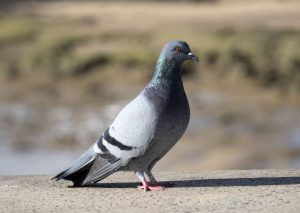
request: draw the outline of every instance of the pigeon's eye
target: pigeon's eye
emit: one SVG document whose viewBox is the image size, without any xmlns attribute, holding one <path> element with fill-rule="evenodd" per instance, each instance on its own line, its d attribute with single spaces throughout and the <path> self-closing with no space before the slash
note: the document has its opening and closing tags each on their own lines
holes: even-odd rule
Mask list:
<svg viewBox="0 0 300 213">
<path fill-rule="evenodd" d="M 178 52 L 182 52 L 182 49 L 179 47 L 175 47 L 175 51 Z"/>
</svg>

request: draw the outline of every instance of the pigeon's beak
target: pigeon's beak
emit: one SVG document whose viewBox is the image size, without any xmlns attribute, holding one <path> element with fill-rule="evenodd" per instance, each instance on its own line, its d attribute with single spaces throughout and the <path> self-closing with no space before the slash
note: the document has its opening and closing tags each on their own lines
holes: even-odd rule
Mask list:
<svg viewBox="0 0 300 213">
<path fill-rule="evenodd" d="M 187 54 L 189 55 L 187 56 L 189 56 L 191 60 L 198 62 L 199 62 L 199 58 L 196 56 L 191 52 Z"/>
</svg>

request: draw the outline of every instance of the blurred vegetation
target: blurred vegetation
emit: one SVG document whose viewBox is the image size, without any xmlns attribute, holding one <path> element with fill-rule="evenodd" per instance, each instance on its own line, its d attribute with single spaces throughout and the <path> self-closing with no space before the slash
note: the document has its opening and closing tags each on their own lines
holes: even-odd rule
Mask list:
<svg viewBox="0 0 300 213">
<path fill-rule="evenodd" d="M 104 66 L 110 66 L 116 64 L 124 67 L 123 71 L 135 67 L 152 72 L 158 54 L 163 43 L 170 38 L 168 34 L 155 32 L 151 33 L 102 31 L 79 30 L 75 31 L 81 23 L 69 21 L 62 22 L 36 19 L 31 17 L 23 18 L 13 17 L 15 18 L 1 18 L 0 23 L 0 70 L 4 71 L 1 76 L 13 79 L 20 79 L 25 76 L 42 74 L 57 79 L 87 75 L 94 70 L 99 70 Z M 273 87 L 285 91 L 291 89 L 300 91 L 300 32 L 296 30 L 240 30 L 229 28 L 205 31 L 194 31 L 189 38 L 195 52 L 201 60 L 202 70 L 209 70 L 215 77 L 220 79 L 251 80 L 265 87 Z M 171 36 L 181 38 L 180 33 Z"/>
</svg>

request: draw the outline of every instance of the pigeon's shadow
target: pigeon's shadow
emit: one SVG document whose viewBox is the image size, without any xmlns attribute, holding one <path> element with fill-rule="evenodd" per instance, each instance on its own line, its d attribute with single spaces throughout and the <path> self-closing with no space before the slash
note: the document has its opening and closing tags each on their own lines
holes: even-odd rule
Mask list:
<svg viewBox="0 0 300 213">
<path fill-rule="evenodd" d="M 177 188 L 200 187 L 219 187 L 242 186 L 255 186 L 278 185 L 287 185 L 300 184 L 300 177 L 258 177 L 256 178 L 235 178 L 213 179 L 206 179 L 184 180 L 180 180 L 168 182 L 164 182 L 173 185 L 171 186 Z M 135 182 L 131 182 L 109 183 L 103 183 L 101 182 L 96 184 L 87 186 L 89 187 L 106 188 L 136 188 L 139 183 Z"/>
</svg>

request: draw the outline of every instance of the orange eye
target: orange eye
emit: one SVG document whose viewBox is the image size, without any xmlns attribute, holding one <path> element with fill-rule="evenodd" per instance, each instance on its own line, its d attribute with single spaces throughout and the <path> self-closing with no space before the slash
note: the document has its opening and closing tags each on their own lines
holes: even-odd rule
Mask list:
<svg viewBox="0 0 300 213">
<path fill-rule="evenodd" d="M 175 47 L 176 52 L 182 52 L 182 49 L 179 47 Z"/>
</svg>

